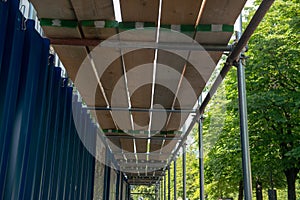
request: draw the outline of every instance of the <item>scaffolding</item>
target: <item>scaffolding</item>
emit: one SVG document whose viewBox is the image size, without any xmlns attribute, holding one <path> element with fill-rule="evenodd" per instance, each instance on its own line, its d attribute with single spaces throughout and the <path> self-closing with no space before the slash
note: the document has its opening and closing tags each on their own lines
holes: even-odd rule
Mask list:
<svg viewBox="0 0 300 200">
<path fill-rule="evenodd" d="M 135 7 L 121 0 L 121 8 L 124 22 L 113 22 L 112 2 L 107 0 L 110 10 L 102 8 L 105 14 L 95 11 L 95 19 L 85 11 L 90 5 L 75 5 L 77 1 L 72 1 L 73 15 L 70 10 L 62 16 L 57 13 L 49 13 L 47 8 L 48 2 L 32 1 L 35 7 L 45 34 L 49 39 L 42 38 L 36 30 L 35 21 L 25 18 L 19 8 L 19 2 L 12 0 L 0 2 L 0 25 L 3 30 L 0 35 L 0 53 L 1 107 L 0 111 L 1 143 L 1 169 L 0 190 L 1 198 L 71 198 L 77 196 L 81 199 L 93 199 L 95 182 L 102 175 L 96 176 L 95 168 L 103 166 L 96 160 L 104 160 L 103 167 L 102 199 L 130 199 L 130 195 L 139 195 L 131 192 L 131 185 L 156 185 L 155 193 L 147 194 L 156 198 L 171 199 L 171 172 L 170 165 L 174 165 L 174 198 L 177 198 L 176 158 L 181 151 L 183 159 L 183 199 L 186 199 L 186 142 L 188 135 L 197 122 L 199 129 L 199 166 L 200 199 L 204 200 L 205 196 L 204 186 L 203 143 L 202 139 L 203 115 L 205 109 L 220 84 L 232 66 L 237 66 L 238 78 L 239 107 L 245 200 L 252 199 L 251 167 L 250 162 L 244 69 L 242 62 L 242 54 L 252 34 L 272 4 L 274 0 L 263 0 L 244 32 L 239 28 L 234 45 L 228 45 L 233 25 L 223 24 L 204 24 L 211 19 L 209 12 L 210 4 L 205 0 L 191 11 L 193 4 L 179 12 L 192 12 L 197 19 L 197 25 L 189 23 L 196 18 L 179 21 L 171 15 L 169 1 L 164 5 L 158 3 L 157 11 L 158 19 L 147 13 L 144 7 Z M 131 88 L 129 70 L 130 65 L 144 64 L 145 61 L 132 62 L 132 56 L 153 64 L 153 69 L 161 70 L 159 62 L 175 66 L 171 59 L 176 59 L 168 50 L 189 52 L 185 60 L 175 60 L 181 63 L 181 79 L 176 80 L 176 95 L 169 95 L 171 101 L 167 102 L 154 92 L 168 94 L 166 90 L 155 85 L 158 76 L 154 70 L 151 85 L 136 96 L 132 96 L 135 90 Z M 224 52 L 228 54 L 225 64 L 203 101 L 201 95 L 212 69 L 200 78 L 191 76 L 189 59 L 192 51 L 208 52 L 215 64 Z M 103 47 L 117 50 L 119 57 L 111 69 L 104 73 L 105 78 L 97 76 L 97 58 L 88 56 L 98 44 Z M 85 91 L 86 87 L 76 85 L 76 74 L 80 64 L 85 62 L 82 57 L 88 57 L 90 66 L 97 82 L 97 102 Z M 187 106 L 183 108 L 176 106 L 176 98 L 180 95 L 184 73 L 189 74 L 185 77 L 190 80 L 197 97 L 201 96 L 198 107 L 194 107 L 195 102 L 183 101 Z M 129 29 L 145 30 L 155 25 L 153 41 L 148 41 L 141 38 L 128 38 L 105 42 L 108 37 Z M 122 85 L 125 91 L 126 101 L 116 106 L 110 104 L 111 100 L 110 86 L 112 79 L 110 73 L 124 78 Z M 198 41 L 202 46 L 193 43 L 179 42 L 159 41 L 160 28 L 166 28 L 170 31 L 178 31 Z M 61 68 L 55 67 L 55 57 L 49 54 L 50 43 L 54 48 L 66 69 L 70 79 L 61 76 Z M 166 113 L 168 121 L 161 130 L 152 129 L 156 114 Z M 113 116 L 113 112 L 128 113 L 125 125 L 129 129 L 120 129 Z M 232 7 L 232 16 L 228 16 L 233 24 L 245 3 L 241 1 Z M 155 97 L 162 101 L 166 108 L 155 108 Z M 131 13 L 132 8 L 141 9 L 137 12 L 146 12 L 145 15 Z M 208 43 L 219 38 L 223 38 L 219 45 Z M 32 17 L 33 8 L 30 4 L 27 16 Z M 179 114 L 185 117 L 182 122 L 176 118 Z M 138 128 L 137 123 L 144 123 L 146 128 Z M 150 99 L 146 100 L 146 92 L 151 92 Z M 65 6 L 56 1 L 52 6 Z M 205 35 L 209 41 L 201 40 Z M 135 51 L 142 48 L 142 53 Z M 174 4 L 180 6 L 178 2 Z"/>
</svg>

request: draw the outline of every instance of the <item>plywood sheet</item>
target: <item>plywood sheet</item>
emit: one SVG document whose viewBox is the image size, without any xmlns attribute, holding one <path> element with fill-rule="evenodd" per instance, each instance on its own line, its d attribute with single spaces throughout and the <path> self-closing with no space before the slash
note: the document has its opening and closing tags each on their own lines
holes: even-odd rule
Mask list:
<svg viewBox="0 0 300 200">
<path fill-rule="evenodd" d="M 168 51 L 162 50 L 158 50 L 158 62 L 156 74 L 156 82 L 154 94 L 154 108 L 158 108 L 171 109 L 173 105 L 176 100 L 175 97 L 177 90 L 178 85 L 180 81 L 181 75 L 183 71 L 186 60 L 183 58 L 175 54 Z M 153 117 L 152 130 L 160 130 L 164 131 L 167 130 L 166 126 L 168 122 L 168 118 L 171 116 L 170 112 L 162 113 L 158 112 L 153 113 Z"/>
<path fill-rule="evenodd" d="M 178 140 L 165 140 L 164 145 L 163 143 L 162 153 L 167 154 L 171 154 L 172 152 L 175 148 L 178 142 Z"/>
<path fill-rule="evenodd" d="M 189 94 L 184 98 L 179 99 L 176 95 L 178 87 L 182 87 L 181 76 L 186 70 L 186 65 L 189 53 L 189 50 L 184 51 L 179 51 L 171 50 L 172 54 L 170 51 L 159 50 L 158 55 L 158 62 L 170 67 L 172 68 L 169 71 L 165 70 L 163 66 L 158 68 L 157 79 L 158 80 L 164 83 L 166 87 L 156 87 L 155 94 L 154 98 L 155 102 L 158 102 L 166 108 L 172 109 L 174 105 L 175 106 L 180 104 L 179 109 L 184 108 L 185 105 L 190 103 L 184 99 L 189 98 Z M 162 10 L 162 24 L 173 24 L 184 25 L 182 24 L 194 25 L 196 22 L 202 1 L 193 1 L 183 2 L 178 0 L 172 1 L 166 0 L 168 1 L 163 1 Z M 161 31 L 160 34 L 160 42 L 180 43 L 181 42 L 185 44 L 194 42 L 192 38 L 185 37 L 180 34 L 175 34 L 171 32 Z M 167 117 L 165 123 L 162 130 L 178 130 L 183 123 L 179 121 L 173 121 L 179 119 L 172 117 L 174 113 L 167 113 Z M 169 124 L 172 124 L 172 129 L 169 128 Z M 192 81 L 189 78 L 188 81 Z M 183 92 L 180 89 L 179 92 Z"/>
<path fill-rule="evenodd" d="M 102 20 L 104 19 L 109 20 L 113 20 L 114 18 L 114 13 L 113 4 L 112 0 L 99 0 L 95 1 L 77 0 L 71 0 L 74 10 L 79 21 L 84 20 Z"/>
<path fill-rule="evenodd" d="M 151 140 L 150 147 L 150 152 L 152 152 L 159 153 L 161 149 L 163 140 L 158 140 L 154 139 L 156 140 Z M 149 157 L 150 160 L 154 159 L 155 161 L 155 156 L 150 155 L 152 156 Z"/>
<path fill-rule="evenodd" d="M 151 94 L 152 90 L 153 70 L 154 50 L 150 49 L 138 49 L 140 50 L 133 51 L 128 53 L 123 56 L 126 69 L 126 73 L 128 80 L 128 90 L 130 95 L 131 105 L 134 108 L 146 108 L 146 109 L 151 107 Z M 134 130 L 148 130 L 149 122 L 149 113 L 137 112 L 132 112 L 133 119 L 134 123 Z"/>
<path fill-rule="evenodd" d="M 99 79 L 100 79 L 107 102 L 108 100 L 108 105 L 114 108 L 127 108 L 129 107 L 127 94 L 127 90 L 125 84 L 124 74 L 123 72 L 122 61 L 120 57 L 120 53 L 118 50 L 110 48 L 95 48 L 91 53 Z M 109 112 L 113 115 L 111 117 L 114 121 L 117 127 L 114 127 L 115 130 L 117 128 L 123 130 L 131 130 L 131 126 L 130 117 L 128 112 L 120 111 L 113 111 Z M 101 95 L 99 98 L 101 99 Z"/>
<path fill-rule="evenodd" d="M 81 36 L 78 27 L 70 28 L 66 27 L 62 27 L 46 26 L 42 26 L 42 28 L 44 32 L 45 36 L 49 37 L 50 38 L 71 38 L 69 39 L 76 38 L 81 38 Z"/>
<path fill-rule="evenodd" d="M 227 24 L 232 25 L 235 23 L 236 19 L 240 13 L 246 2 L 246 0 L 209 0 L 211 1 L 206 1 L 205 7 L 201 17 L 200 20 L 200 24 Z"/>
<path fill-rule="evenodd" d="M 60 59 L 67 70 L 69 77 L 73 80 L 71 81 L 75 81 L 76 76 L 79 69 L 79 68 L 86 57 L 87 55 L 86 49 L 83 47 L 79 46 L 53 45 L 54 48 Z"/>
<path fill-rule="evenodd" d="M 121 143 L 121 146 L 124 151 L 129 152 L 134 152 L 134 143 L 132 139 L 120 139 Z M 129 159 L 131 159 L 131 157 L 133 157 L 135 160 L 135 158 L 134 154 L 128 154 L 125 156 Z M 130 158 L 127 157 L 131 156 Z"/>
<path fill-rule="evenodd" d="M 36 0 L 30 0 L 34 7 L 37 12 L 38 17 L 40 18 L 59 19 L 67 19 L 71 20 L 72 19 L 76 19 L 76 17 L 72 6 L 69 0 L 42 0 L 44 1 Z"/>
<path fill-rule="evenodd" d="M 119 139 L 120 138 L 110 137 L 106 139 L 106 141 L 110 147 L 112 149 L 113 153 L 121 153 L 121 144 Z M 123 158 L 123 156 L 120 157 Z M 117 159 L 117 157 L 114 158 Z"/>
<path fill-rule="evenodd" d="M 206 44 L 213 45 L 227 45 L 227 44 L 229 40 L 232 35 L 232 32 L 202 32 L 198 31 L 196 34 L 195 39 L 201 46 L 202 43 L 202 45 Z"/>
<path fill-rule="evenodd" d="M 122 20 L 126 22 L 157 22 L 158 15 L 159 1 L 160 0 L 154 0 L 150 1 L 146 0 L 129 0 L 131 1 L 124 0 L 120 0 L 121 11 L 122 15 Z"/>
<path fill-rule="evenodd" d="M 202 1 L 188 0 L 183 1 L 181 0 L 163 0 L 162 2 L 162 6 L 161 23 L 164 24 L 190 24 L 194 25 L 196 22 Z"/>
<path fill-rule="evenodd" d="M 117 32 L 116 28 L 101 28 L 93 27 L 83 26 L 82 29 L 83 33 L 85 38 L 92 39 L 94 39 L 105 40 L 114 35 L 118 33 Z"/>
<path fill-rule="evenodd" d="M 136 139 L 136 149 L 137 153 L 143 153 L 147 152 L 147 146 L 148 140 L 146 139 Z"/>
</svg>

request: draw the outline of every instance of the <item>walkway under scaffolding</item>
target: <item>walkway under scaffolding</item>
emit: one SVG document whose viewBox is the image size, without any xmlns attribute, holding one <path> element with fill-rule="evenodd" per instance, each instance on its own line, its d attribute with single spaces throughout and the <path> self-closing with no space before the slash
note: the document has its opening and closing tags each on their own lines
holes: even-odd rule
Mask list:
<svg viewBox="0 0 300 200">
<path fill-rule="evenodd" d="M 204 199 L 203 151 L 202 138 L 202 117 L 206 106 L 231 67 L 236 66 L 238 70 L 238 82 L 244 187 L 245 200 L 252 199 L 251 171 L 248 138 L 244 69 L 240 56 L 252 34 L 274 0 L 263 0 L 243 34 L 241 26 L 241 12 L 247 0 L 233 0 L 229 1 L 209 0 L 195 1 L 165 0 L 143 1 L 138 0 L 126 1 L 101 0 L 97 1 L 75 0 L 30 0 L 30 4 L 14 0 L 2 1 L 0 3 L 0 135 L 0 199 L 83 199 L 128 200 L 136 194 L 131 192 L 131 186 L 144 185 L 155 188 L 155 193 L 145 194 L 155 196 L 155 199 L 170 199 L 170 177 L 173 172 L 174 198 L 179 197 L 176 191 L 176 160 L 178 155 L 182 154 L 183 194 L 181 199 L 186 199 L 186 167 L 185 145 L 188 135 L 197 122 L 199 126 L 199 148 L 200 200 Z M 221 71 L 210 88 L 206 86 L 223 54 L 227 54 L 227 59 Z M 240 20 L 239 30 L 234 35 L 234 23 Z M 235 36 L 235 43 L 230 43 L 231 36 Z M 210 89 L 208 93 L 204 93 L 204 88 Z"/>
</svg>

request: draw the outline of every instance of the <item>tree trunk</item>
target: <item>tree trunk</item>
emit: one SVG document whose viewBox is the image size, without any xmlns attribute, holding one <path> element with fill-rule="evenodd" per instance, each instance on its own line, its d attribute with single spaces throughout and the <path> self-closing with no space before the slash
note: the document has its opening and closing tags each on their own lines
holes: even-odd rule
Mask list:
<svg viewBox="0 0 300 200">
<path fill-rule="evenodd" d="M 242 179 L 239 183 L 239 191 L 238 200 L 243 200 L 243 188 L 244 190 L 243 186 L 243 182 Z"/>
<path fill-rule="evenodd" d="M 296 182 L 298 171 L 299 173 L 299 169 L 297 168 L 291 168 L 284 171 L 287 181 L 288 187 L 288 200 L 296 200 L 295 181 Z"/>
<path fill-rule="evenodd" d="M 256 199 L 259 200 L 263 200 L 262 189 L 262 183 L 261 182 L 257 180 L 256 183 Z"/>
</svg>

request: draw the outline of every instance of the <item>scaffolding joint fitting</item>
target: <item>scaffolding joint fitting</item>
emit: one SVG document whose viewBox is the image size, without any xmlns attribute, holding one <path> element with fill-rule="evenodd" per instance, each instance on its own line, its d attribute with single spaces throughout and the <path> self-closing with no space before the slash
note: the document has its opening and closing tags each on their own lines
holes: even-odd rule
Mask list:
<svg viewBox="0 0 300 200">
<path fill-rule="evenodd" d="M 203 114 L 201 114 L 199 120 L 201 122 L 203 122 L 205 118 Z"/>
</svg>

